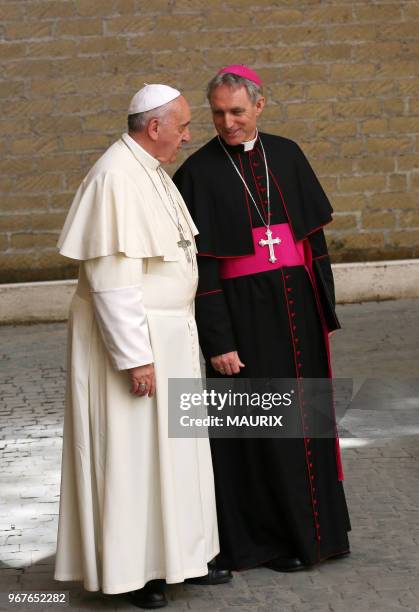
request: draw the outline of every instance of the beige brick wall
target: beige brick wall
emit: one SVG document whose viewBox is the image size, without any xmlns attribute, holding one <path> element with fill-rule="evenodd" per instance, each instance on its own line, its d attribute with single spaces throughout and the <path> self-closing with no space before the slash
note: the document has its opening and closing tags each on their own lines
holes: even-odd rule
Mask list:
<svg viewBox="0 0 419 612">
<path fill-rule="evenodd" d="M 202 89 L 221 64 L 248 63 L 259 71 L 265 83 L 268 102 L 261 128 L 299 141 L 321 178 L 337 213 L 328 233 L 334 261 L 419 257 L 418 161 L 419 103 L 419 6 L 417 0 L 397 2 L 328 0 L 105 0 L 0 0 L 0 199 L 0 282 L 64 278 L 75 271 L 53 248 L 75 189 L 92 163 L 125 127 L 125 113 L 131 94 L 145 82 L 165 82 L 181 88 L 193 106 L 193 142 L 187 154 L 214 134 Z"/>
</svg>

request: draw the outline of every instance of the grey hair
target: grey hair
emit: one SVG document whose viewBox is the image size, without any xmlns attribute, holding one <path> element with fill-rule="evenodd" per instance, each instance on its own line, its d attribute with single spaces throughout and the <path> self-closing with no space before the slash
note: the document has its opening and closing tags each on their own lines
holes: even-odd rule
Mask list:
<svg viewBox="0 0 419 612">
<path fill-rule="evenodd" d="M 128 115 L 128 127 L 129 131 L 134 132 L 141 132 L 145 129 L 148 124 L 150 120 L 156 118 L 160 120 L 163 120 L 170 110 L 173 100 L 156 108 L 151 110 L 139 113 Z"/>
<path fill-rule="evenodd" d="M 226 85 L 233 89 L 236 89 L 244 85 L 250 100 L 255 105 L 257 101 L 263 94 L 263 90 L 254 82 L 248 79 L 232 73 L 221 73 L 212 78 L 208 83 L 206 93 L 208 101 L 209 101 L 214 90 L 221 85 Z"/>
</svg>

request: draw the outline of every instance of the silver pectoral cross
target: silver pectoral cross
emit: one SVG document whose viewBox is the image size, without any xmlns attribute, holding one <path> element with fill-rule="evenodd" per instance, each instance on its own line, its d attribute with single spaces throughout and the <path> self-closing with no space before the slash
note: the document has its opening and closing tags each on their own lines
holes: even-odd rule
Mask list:
<svg viewBox="0 0 419 612">
<path fill-rule="evenodd" d="M 188 262 L 190 262 L 191 258 L 189 250 L 188 250 L 191 245 L 191 241 L 186 239 L 185 238 L 182 232 L 179 229 L 179 234 L 181 239 L 177 242 L 178 247 L 183 249 Z"/>
<path fill-rule="evenodd" d="M 269 262 L 274 263 L 277 261 L 274 250 L 273 245 L 282 243 L 280 237 L 272 238 L 272 232 L 268 227 L 265 232 L 268 239 L 260 239 L 259 245 L 263 247 L 268 246 L 269 250 L 269 259 L 268 257 Z"/>
</svg>

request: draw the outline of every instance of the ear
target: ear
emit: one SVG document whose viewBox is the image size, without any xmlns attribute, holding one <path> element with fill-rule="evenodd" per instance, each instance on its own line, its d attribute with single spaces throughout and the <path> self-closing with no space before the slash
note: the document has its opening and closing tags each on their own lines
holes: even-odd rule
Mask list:
<svg viewBox="0 0 419 612">
<path fill-rule="evenodd" d="M 154 141 L 157 141 L 158 137 L 158 129 L 159 123 L 157 118 L 152 118 L 149 122 L 147 126 L 147 133 L 150 139 Z"/>
<path fill-rule="evenodd" d="M 255 107 L 256 105 L 256 115 L 259 116 L 262 112 L 265 105 L 265 99 L 262 95 L 257 101 Z"/>
</svg>

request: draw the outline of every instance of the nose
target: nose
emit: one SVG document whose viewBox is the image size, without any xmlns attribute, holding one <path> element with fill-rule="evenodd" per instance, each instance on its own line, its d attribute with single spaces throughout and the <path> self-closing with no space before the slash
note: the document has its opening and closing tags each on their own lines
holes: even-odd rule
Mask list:
<svg viewBox="0 0 419 612">
<path fill-rule="evenodd" d="M 228 113 L 226 113 L 223 118 L 223 122 L 224 126 L 225 129 L 230 130 L 233 126 L 234 125 L 233 120 L 233 116 Z"/>
<path fill-rule="evenodd" d="M 183 134 L 183 136 L 182 141 L 186 143 L 190 141 L 191 140 L 191 136 L 189 127 L 188 126 Z"/>
</svg>

